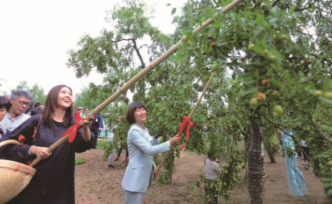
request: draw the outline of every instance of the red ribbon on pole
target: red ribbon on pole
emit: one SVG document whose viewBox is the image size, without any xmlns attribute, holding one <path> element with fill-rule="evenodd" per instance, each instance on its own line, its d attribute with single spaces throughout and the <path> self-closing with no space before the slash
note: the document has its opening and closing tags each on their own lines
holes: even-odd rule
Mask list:
<svg viewBox="0 0 332 204">
<path fill-rule="evenodd" d="M 76 112 L 75 119 L 76 124 L 72 125 L 61 137 L 61 138 L 66 136 L 69 132 L 71 132 L 69 138 L 68 137 L 68 142 L 71 143 L 73 142 L 76 136 L 77 132 L 81 127 L 79 124 L 80 120 L 81 120 L 80 113 L 81 112 Z"/>
<path fill-rule="evenodd" d="M 190 130 L 189 132 L 190 127 L 191 127 L 195 124 L 189 120 L 191 119 L 187 116 L 184 116 L 183 118 L 184 120 L 179 129 L 179 137 L 184 129 L 185 127 L 186 129 L 186 143 L 180 147 L 180 150 L 183 150 L 185 146 L 189 139 Z"/>
</svg>

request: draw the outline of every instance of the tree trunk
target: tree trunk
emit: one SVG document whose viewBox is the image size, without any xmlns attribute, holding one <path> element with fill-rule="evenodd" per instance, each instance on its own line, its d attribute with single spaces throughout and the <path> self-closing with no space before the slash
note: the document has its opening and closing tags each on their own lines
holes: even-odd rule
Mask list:
<svg viewBox="0 0 332 204">
<path fill-rule="evenodd" d="M 250 204 L 261 204 L 263 203 L 262 194 L 263 189 L 262 176 L 262 165 L 263 165 L 261 157 L 261 146 L 262 138 L 260 130 L 260 126 L 256 120 L 257 120 L 254 116 L 251 120 L 251 125 L 250 130 L 251 138 L 249 152 L 248 164 L 249 170 L 249 180 L 248 189 L 250 196 Z"/>
<path fill-rule="evenodd" d="M 275 157 L 273 155 L 268 149 L 267 152 L 269 156 L 271 163 L 276 163 Z"/>
</svg>

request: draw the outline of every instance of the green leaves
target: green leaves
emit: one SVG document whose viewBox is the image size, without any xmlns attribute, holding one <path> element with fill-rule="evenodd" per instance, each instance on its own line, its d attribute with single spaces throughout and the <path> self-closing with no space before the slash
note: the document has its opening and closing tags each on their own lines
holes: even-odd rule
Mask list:
<svg viewBox="0 0 332 204">
<path fill-rule="evenodd" d="M 259 106 L 258 120 L 261 126 L 265 128 L 262 132 L 264 141 L 273 153 L 279 149 L 275 132 L 267 130 L 279 127 L 293 130 L 297 147 L 300 140 L 304 138 L 321 161 L 315 161 L 315 170 L 321 178 L 330 178 L 323 160 L 332 156 L 328 153 L 332 147 L 320 138 L 317 128 L 310 121 L 318 119 L 329 127 L 332 115 L 330 108 L 321 104 L 332 105 L 330 99 L 313 96 L 311 90 L 331 91 L 332 82 L 331 78 L 332 42 L 326 33 L 332 33 L 329 19 L 325 14 L 330 5 L 326 2 L 315 3 L 315 9 L 298 10 L 306 7 L 301 1 L 298 5 L 283 0 L 272 7 L 273 1 L 263 0 L 259 2 L 247 2 L 244 8 L 238 6 L 227 14 L 214 16 L 220 5 L 210 1 L 188 1 L 181 11 L 175 17 L 176 7 L 170 13 L 175 16 L 173 22 L 177 27 L 173 35 L 166 35 L 150 24 L 150 17 L 145 14 L 145 5 L 129 1 L 127 6 L 114 8 L 109 18 L 114 24 L 113 30 L 105 31 L 98 37 L 83 36 L 79 44 L 79 49 L 69 51 L 68 66 L 74 69 L 78 77 L 88 74 L 94 69 L 106 76 L 102 85 L 92 87 L 88 95 L 99 99 L 112 92 L 141 70 L 142 62 L 146 65 L 162 54 L 185 35 L 186 39 L 176 53 L 150 72 L 146 77 L 131 88 L 133 99 L 144 102 L 149 113 L 147 124 L 151 132 L 162 134 L 165 141 L 177 132 L 183 116 L 190 113 L 212 72 L 211 68 L 214 63 L 220 67 L 201 104 L 192 118 L 195 125 L 191 130 L 191 136 L 186 149 L 203 155 L 209 149 L 215 153 L 220 153 L 230 146 L 232 138 L 237 142 L 248 136 L 250 120 Z M 260 102 L 254 107 L 250 107 L 249 100 L 259 92 L 266 94 L 266 101 Z M 174 165 L 174 157 L 169 157 L 163 183 L 168 182 Z M 214 19 L 214 24 L 193 35 L 193 30 L 209 18 Z M 147 53 L 139 52 L 148 61 L 140 61 L 134 42 L 138 48 L 146 44 Z M 282 107 L 284 114 L 280 117 L 272 117 L 274 105 Z M 332 134 L 331 129 L 322 126 L 323 133 L 329 136 Z M 203 136 L 202 127 L 205 122 L 208 127 L 208 134 Z M 221 191 L 224 198 L 229 198 L 228 188 Z M 262 85 L 262 79 L 269 80 L 268 84 Z M 151 39 L 151 42 L 141 42 L 143 38 Z M 220 4 L 225 5 L 232 0 L 226 0 Z M 235 148 L 231 148 L 231 154 L 236 153 Z M 249 49 L 249 44 L 255 44 Z M 232 186 L 230 181 L 226 186 Z M 115 105 L 111 110 L 115 112 Z"/>
<path fill-rule="evenodd" d="M 172 10 L 171 15 L 175 14 L 176 10 L 175 6 Z"/>
</svg>

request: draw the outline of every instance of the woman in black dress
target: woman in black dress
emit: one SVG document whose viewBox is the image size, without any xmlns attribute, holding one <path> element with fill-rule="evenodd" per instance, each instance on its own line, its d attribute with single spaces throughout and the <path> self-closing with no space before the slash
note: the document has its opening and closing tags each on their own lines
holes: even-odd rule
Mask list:
<svg viewBox="0 0 332 204">
<path fill-rule="evenodd" d="M 71 204 L 75 203 L 74 177 L 75 163 L 75 152 L 84 152 L 92 147 L 91 138 L 91 134 L 88 127 L 91 123 L 88 119 L 82 119 L 79 123 L 82 128 L 78 131 L 74 140 L 72 143 L 66 142 L 61 145 L 51 153 L 48 152 L 48 147 L 59 139 L 71 125 L 75 124 L 74 115 L 75 108 L 72 102 L 73 98 L 71 89 L 64 85 L 58 85 L 51 89 L 46 98 L 45 109 L 41 119 L 39 115 L 32 116 L 10 133 L 6 139 L 18 139 L 21 134 L 25 137 L 25 145 L 7 145 L 0 149 L 0 157 L 24 163 L 32 160 L 37 157 L 43 160 L 34 166 L 36 173 L 26 188 L 17 196 L 8 203 L 14 204 Z M 40 124 L 36 134 L 33 138 L 35 129 L 40 121 Z"/>
</svg>

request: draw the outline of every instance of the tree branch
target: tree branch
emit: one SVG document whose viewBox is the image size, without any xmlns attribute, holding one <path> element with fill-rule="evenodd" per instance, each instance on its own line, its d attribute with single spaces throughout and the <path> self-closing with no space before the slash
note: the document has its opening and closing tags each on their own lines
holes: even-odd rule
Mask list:
<svg viewBox="0 0 332 204">
<path fill-rule="evenodd" d="M 145 46 L 147 46 L 147 44 L 145 44 L 141 46 L 137 49 L 140 49 Z"/>
<path fill-rule="evenodd" d="M 312 122 L 319 133 L 320 137 L 324 139 L 325 140 L 330 141 L 328 142 L 332 142 L 330 138 L 323 133 L 318 125 L 314 122 Z"/>
<path fill-rule="evenodd" d="M 303 8 L 297 8 L 294 10 L 295 12 L 302 11 L 309 9 L 311 7 L 305 7 Z"/>
<path fill-rule="evenodd" d="M 137 54 L 140 60 L 142 69 L 146 68 L 145 67 L 145 64 L 141 55 L 139 51 L 139 49 L 144 46 L 146 46 L 146 44 L 141 46 L 142 47 L 138 48 L 136 43 L 136 39 L 134 38 L 131 38 L 127 39 L 121 39 L 114 41 L 111 42 L 116 43 L 122 41 L 132 41 L 134 45 L 133 47 Z"/>
<path fill-rule="evenodd" d="M 261 114 L 265 120 L 272 124 L 282 131 L 284 133 L 289 136 L 293 138 L 294 142 L 295 141 L 292 135 L 290 135 L 286 132 L 278 125 L 272 122 L 265 117 L 265 115 Z"/>
<path fill-rule="evenodd" d="M 127 41 L 134 40 L 134 38 L 129 38 L 131 39 L 121 39 L 114 41 L 111 42 L 116 43 L 122 41 Z"/>
<path fill-rule="evenodd" d="M 141 55 L 139 51 L 139 48 L 137 47 L 136 40 L 134 39 L 132 39 L 132 41 L 134 45 L 135 46 L 133 46 L 140 60 L 141 64 L 141 68 L 144 69 L 145 68 L 145 64 Z"/>
<path fill-rule="evenodd" d="M 280 1 L 281 0 L 276 0 L 272 5 L 272 7 L 276 6 Z"/>
<path fill-rule="evenodd" d="M 229 157 L 231 155 L 231 151 L 234 140 L 233 133 L 232 134 L 231 143 L 229 149 Z"/>
</svg>

